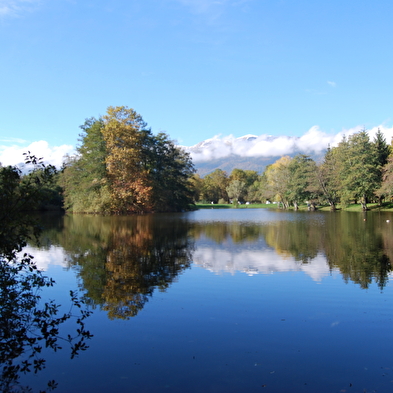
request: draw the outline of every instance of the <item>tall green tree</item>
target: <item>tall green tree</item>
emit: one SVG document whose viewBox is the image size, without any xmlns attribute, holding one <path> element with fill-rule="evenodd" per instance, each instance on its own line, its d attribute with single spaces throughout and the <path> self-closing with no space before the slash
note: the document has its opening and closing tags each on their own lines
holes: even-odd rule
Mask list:
<svg viewBox="0 0 393 393">
<path fill-rule="evenodd" d="M 267 186 L 266 182 L 266 178 L 265 174 L 260 175 L 262 176 L 258 176 L 258 178 L 253 184 L 248 187 L 247 192 L 247 200 L 250 202 L 260 202 L 266 199 L 265 192 Z"/>
<path fill-rule="evenodd" d="M 316 176 L 314 179 L 314 187 L 317 193 L 319 189 L 322 195 L 322 199 L 328 203 L 332 211 L 335 211 L 339 198 L 340 181 L 339 180 L 339 162 L 338 157 L 337 150 L 328 147 L 326 154 L 325 154 L 323 162 L 317 167 Z"/>
<path fill-rule="evenodd" d="M 64 190 L 65 198 L 65 208 L 72 211 L 93 213 L 106 212 L 110 212 L 110 195 L 109 180 L 105 161 L 107 153 L 106 143 L 103 137 L 102 131 L 104 124 L 102 119 L 89 118 L 81 127 L 83 131 L 80 135 L 80 144 L 77 148 L 77 156 L 73 157 L 67 157 L 63 167 L 60 182 Z"/>
<path fill-rule="evenodd" d="M 342 200 L 347 200 L 352 199 L 359 200 L 362 206 L 363 210 L 367 210 L 367 206 L 368 198 L 372 197 L 375 191 L 380 185 L 380 167 L 375 148 L 370 139 L 365 129 L 359 132 L 350 136 L 348 140 L 344 140 L 338 145 L 340 161 L 340 177 L 341 183 L 340 196 Z"/>
<path fill-rule="evenodd" d="M 236 168 L 232 170 L 232 171 L 229 177 L 229 181 L 230 185 L 235 180 L 240 182 L 244 184 L 244 188 L 240 194 L 239 194 L 242 200 L 249 200 L 248 193 L 249 188 L 257 181 L 259 180 L 259 176 L 257 172 L 252 170 L 244 170 Z M 252 192 L 256 192 L 254 188 L 250 188 L 250 197 Z M 233 196 L 229 195 L 230 198 L 234 198 L 238 199 L 238 197 Z M 234 183 L 237 184 L 239 183 Z"/>
<path fill-rule="evenodd" d="M 180 148 L 164 133 L 159 133 L 158 135 L 151 138 L 150 150 L 148 155 L 149 159 L 146 166 L 151 183 L 152 189 L 152 203 L 154 210 L 163 212 L 166 211 L 178 211 L 187 210 L 193 201 L 193 193 L 190 181 L 191 176 L 194 174 L 195 170 L 189 154 Z"/>
<path fill-rule="evenodd" d="M 201 178 L 199 174 L 195 173 L 190 177 L 189 181 L 192 193 L 193 193 L 193 198 L 195 202 L 201 201 L 200 200 L 202 195 L 203 183 L 204 183 L 202 178 Z"/>
<path fill-rule="evenodd" d="M 292 202 L 294 206 L 295 210 L 297 210 L 300 203 L 304 202 L 306 200 L 310 200 L 312 197 L 310 186 L 312 182 L 312 179 L 316 171 L 316 164 L 310 157 L 305 155 L 299 154 L 293 158 L 290 162 L 288 167 L 290 174 L 290 178 L 288 184 L 287 196 L 288 200 Z"/>
<path fill-rule="evenodd" d="M 381 187 L 375 192 L 379 199 L 379 203 L 380 205 L 385 195 L 390 195 L 388 188 L 390 187 L 385 187 L 389 182 L 389 174 L 390 170 L 388 166 L 388 162 L 391 151 L 391 146 L 388 145 L 384 136 L 378 127 L 377 133 L 374 138 L 373 143 L 375 148 L 377 160 L 379 165 L 379 171 Z"/>
<path fill-rule="evenodd" d="M 378 128 L 377 132 L 374 138 L 373 143 L 375 147 L 377 159 L 378 163 L 381 168 L 387 164 L 389 156 L 390 156 L 391 152 L 391 147 L 388 145 L 384 136 L 380 129 Z"/>
<path fill-rule="evenodd" d="M 268 166 L 265 171 L 266 181 L 267 185 L 266 189 L 265 194 L 268 199 L 273 198 L 282 203 L 284 207 L 288 210 L 290 202 L 288 198 L 288 192 L 291 174 L 289 165 L 291 161 L 291 157 L 287 156 L 283 156 L 274 163 Z"/>
<path fill-rule="evenodd" d="M 249 170 L 244 170 L 236 168 L 234 169 L 233 169 L 229 177 L 229 182 L 233 181 L 234 180 L 238 180 L 244 182 L 246 187 L 248 187 L 258 180 L 259 176 L 257 171 Z"/>
<path fill-rule="evenodd" d="M 228 185 L 228 178 L 226 172 L 220 169 L 216 169 L 216 170 L 209 174 L 204 177 L 204 183 L 202 191 L 202 198 L 207 201 L 210 201 L 216 203 L 221 199 L 228 201 L 228 195 L 226 189 Z"/>
<path fill-rule="evenodd" d="M 245 182 L 238 180 L 232 180 L 226 188 L 227 193 L 229 197 L 229 198 L 233 199 L 237 202 L 245 194 L 246 190 L 246 186 Z"/>
</svg>

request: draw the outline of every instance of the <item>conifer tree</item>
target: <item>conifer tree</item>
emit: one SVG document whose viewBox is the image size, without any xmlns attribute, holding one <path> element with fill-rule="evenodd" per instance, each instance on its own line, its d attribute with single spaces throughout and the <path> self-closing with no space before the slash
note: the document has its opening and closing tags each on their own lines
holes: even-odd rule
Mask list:
<svg viewBox="0 0 393 393">
<path fill-rule="evenodd" d="M 379 187 L 380 181 L 380 168 L 373 144 L 370 140 L 366 130 L 363 130 L 350 136 L 347 140 L 343 140 L 338 147 L 340 186 L 340 192 L 341 202 L 352 199 L 360 201 L 363 210 L 367 210 L 367 203 L 369 198 L 373 196 L 375 190 Z"/>
</svg>

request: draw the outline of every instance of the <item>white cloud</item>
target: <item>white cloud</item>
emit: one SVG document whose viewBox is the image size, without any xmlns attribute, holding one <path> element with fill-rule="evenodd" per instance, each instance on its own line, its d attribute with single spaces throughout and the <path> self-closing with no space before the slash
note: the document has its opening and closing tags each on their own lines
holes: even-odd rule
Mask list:
<svg viewBox="0 0 393 393">
<path fill-rule="evenodd" d="M 249 275 L 260 274 L 272 274 L 282 272 L 303 272 L 309 276 L 315 281 L 321 281 L 323 277 L 331 275 L 332 271 L 326 262 L 326 257 L 320 253 L 309 264 L 302 264 L 297 261 L 289 253 L 285 258 L 272 249 L 258 250 L 252 250 L 246 249 L 246 247 L 235 250 L 201 246 L 197 246 L 193 256 L 193 263 L 217 274 L 228 273 L 234 274 L 237 272 L 244 272 Z M 338 269 L 333 269 L 333 273 L 338 272 Z"/>
<path fill-rule="evenodd" d="M 0 0 L 0 17 L 3 16 L 16 16 L 23 12 L 30 11 L 32 8 L 34 6 L 41 2 L 41 0 Z"/>
<path fill-rule="evenodd" d="M 61 266 L 65 268 L 68 266 L 68 255 L 62 247 L 52 245 L 47 249 L 34 247 L 27 245 L 19 255 L 20 258 L 25 253 L 29 254 L 34 255 L 34 262 L 39 270 L 46 271 L 52 266 L 56 265 Z"/>
<path fill-rule="evenodd" d="M 336 87 L 337 86 L 336 82 L 331 81 L 327 81 L 328 84 L 332 87 Z"/>
<path fill-rule="evenodd" d="M 363 127 L 359 126 L 349 129 L 345 129 L 335 134 L 329 134 L 323 131 L 317 126 L 313 126 L 300 137 L 288 136 L 281 136 L 277 137 L 264 134 L 250 138 L 236 138 L 232 135 L 226 136 L 216 136 L 197 145 L 184 148 L 191 153 L 192 158 L 195 162 L 199 162 L 226 157 L 232 154 L 238 155 L 244 157 L 270 157 L 295 154 L 293 153 L 316 154 L 323 153 L 328 146 L 335 147 L 341 141 L 344 135 L 349 136 L 360 131 Z M 389 144 L 393 136 L 393 127 L 389 128 L 383 125 L 381 125 L 368 130 L 371 141 L 374 137 L 379 127 L 384 135 L 388 144 Z"/>
<path fill-rule="evenodd" d="M 24 162 L 24 158 L 23 154 L 29 151 L 38 158 L 43 158 L 45 163 L 54 165 L 58 168 L 60 168 L 63 162 L 63 157 L 67 154 L 74 154 L 74 147 L 70 145 L 53 146 L 49 146 L 48 142 L 40 140 L 27 145 L 20 146 L 15 144 L 11 146 L 0 145 L 0 162 L 3 166 L 10 165 L 18 165 Z"/>
</svg>

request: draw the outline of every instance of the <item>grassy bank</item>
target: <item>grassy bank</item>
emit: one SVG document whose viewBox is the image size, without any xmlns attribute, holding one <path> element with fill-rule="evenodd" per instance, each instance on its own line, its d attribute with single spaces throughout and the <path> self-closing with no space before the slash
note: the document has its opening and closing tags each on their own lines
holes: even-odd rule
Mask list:
<svg viewBox="0 0 393 393">
<path fill-rule="evenodd" d="M 367 207 L 368 211 L 388 211 L 393 212 L 393 203 L 391 202 L 386 202 L 381 205 L 380 205 L 376 203 L 371 203 L 367 204 Z M 362 205 L 360 204 L 352 204 L 348 206 L 345 206 L 337 205 L 337 210 L 351 211 L 356 212 L 362 212 Z M 330 206 L 325 206 L 318 208 L 318 210 L 326 211 L 330 211 Z"/>
<path fill-rule="evenodd" d="M 197 203 L 196 206 L 197 209 L 229 209 L 233 208 L 242 209 L 248 209 L 253 208 L 251 209 L 260 208 L 277 208 L 277 204 L 265 204 L 261 203 L 249 204 L 248 205 L 244 204 L 239 205 L 225 204 L 201 204 Z"/>
<path fill-rule="evenodd" d="M 241 209 L 248 209 L 263 208 L 278 209 L 277 204 L 266 204 L 260 203 L 250 204 L 246 205 L 246 204 L 237 205 L 237 206 L 230 204 L 199 204 L 195 204 L 197 209 L 230 209 L 234 208 Z M 393 202 L 384 202 L 381 206 L 376 203 L 367 204 L 368 211 L 388 211 L 393 212 Z M 337 211 L 343 210 L 345 211 L 362 212 L 362 208 L 361 204 L 350 204 L 352 205 L 346 206 L 337 205 Z M 318 206 L 317 209 L 319 211 L 330 211 L 330 205 L 324 206 Z M 307 205 L 300 205 L 298 210 L 303 211 L 307 210 Z M 293 210 L 292 206 L 289 210 Z"/>
</svg>

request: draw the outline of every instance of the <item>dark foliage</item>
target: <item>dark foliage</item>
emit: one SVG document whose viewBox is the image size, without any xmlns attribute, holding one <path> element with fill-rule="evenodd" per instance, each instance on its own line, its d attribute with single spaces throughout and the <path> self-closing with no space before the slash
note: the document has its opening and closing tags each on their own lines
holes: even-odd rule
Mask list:
<svg viewBox="0 0 393 393">
<path fill-rule="evenodd" d="M 2 224 L 0 230 L 0 392 L 32 391 L 28 388 L 19 384 L 21 375 L 32 371 L 36 373 L 45 367 L 45 360 L 41 354 L 44 347 L 56 351 L 61 349 L 60 342 L 66 342 L 71 348 L 71 358 L 87 348 L 86 341 L 92 336 L 85 326 L 85 320 L 91 313 L 83 308 L 83 303 L 74 292 L 70 292 L 71 302 L 69 311 L 59 316 L 60 306 L 53 301 L 42 302 L 40 293 L 43 288 L 53 286 L 55 282 L 36 267 L 33 256 L 26 253 L 19 255 L 28 240 L 37 240 L 40 232 L 39 224 L 29 213 L 42 203 L 47 195 L 46 186 L 51 182 L 55 172 L 54 167 L 43 165 L 42 160 L 27 154 L 25 163 L 33 168 L 27 175 L 22 175 L 21 169 L 14 167 L 0 167 L 0 219 Z M 60 332 L 61 324 L 73 317 L 77 325 L 75 334 L 62 336 Z M 56 381 L 49 381 L 45 390 L 53 390 L 56 386 Z M 74 313 L 75 308 L 79 311 Z"/>
</svg>

